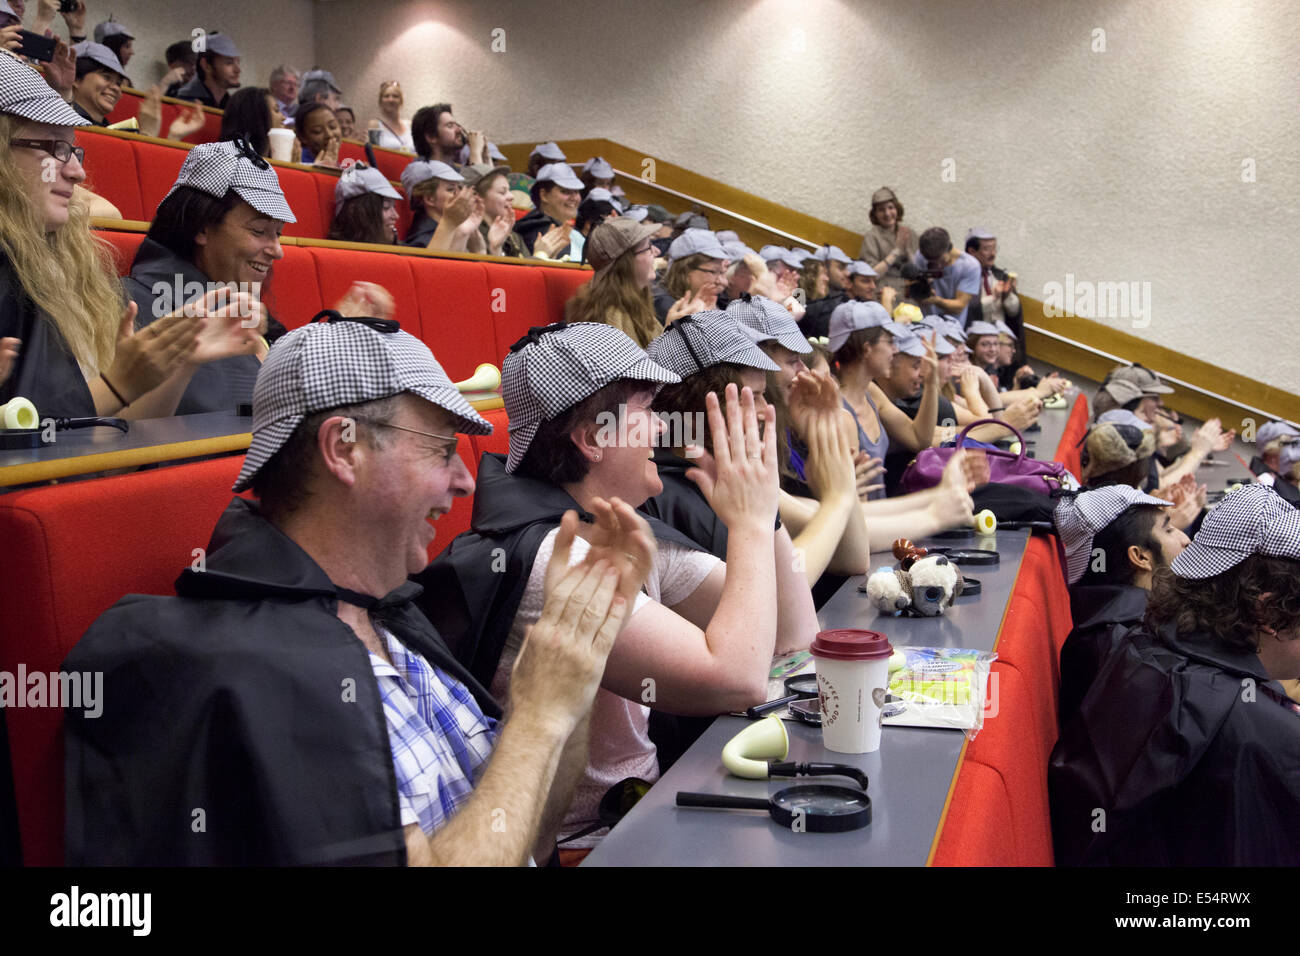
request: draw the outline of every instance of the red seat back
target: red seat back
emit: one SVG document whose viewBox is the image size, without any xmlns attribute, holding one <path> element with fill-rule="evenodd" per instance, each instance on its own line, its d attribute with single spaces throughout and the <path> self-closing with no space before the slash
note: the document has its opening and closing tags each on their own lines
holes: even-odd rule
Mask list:
<svg viewBox="0 0 1300 956">
<path fill-rule="evenodd" d="M 479 363 L 488 362 L 499 365 L 500 359 L 496 356 L 486 272 L 481 262 L 411 256 L 407 258 L 415 281 L 420 307 L 423 338 L 453 381 L 469 378 Z"/>
<path fill-rule="evenodd" d="M 147 142 L 133 141 L 131 145 L 134 152 L 143 208 L 143 219 L 152 221 L 158 207 L 171 189 L 188 154 L 188 150 Z"/>
<path fill-rule="evenodd" d="M 276 165 L 275 171 L 286 200 L 297 221 L 285 225 L 283 234 L 291 237 L 324 238 L 327 232 L 329 219 L 332 214 L 332 189 L 336 178 L 299 169 Z M 329 180 L 331 192 L 328 208 L 323 201 L 317 180 Z"/>
<path fill-rule="evenodd" d="M 525 268 L 504 264 L 490 263 L 486 266 L 490 310 L 495 336 L 495 354 L 502 360 L 510 347 L 532 327 L 546 325 L 563 318 L 563 307 L 557 311 L 550 308 L 547 297 L 545 273 L 559 271 L 551 268 Z"/>
<path fill-rule="evenodd" d="M 384 287 L 393 297 L 396 309 L 394 317 L 401 323 L 402 329 L 422 339 L 420 308 L 407 256 L 396 254 L 333 248 L 311 247 L 310 252 L 315 260 L 323 307 L 332 307 L 347 291 L 354 281 L 364 281 L 376 283 Z"/>
<path fill-rule="evenodd" d="M 121 476 L 46 486 L 0 496 L 0 607 L 0 669 L 15 674 L 20 663 L 29 672 L 57 672 L 64 658 L 94 620 L 126 593 L 170 594 L 176 575 L 194 559 L 193 549 L 206 547 L 214 524 L 231 497 L 230 488 L 242 464 L 242 455 Z M 26 864 L 59 866 L 63 861 L 63 781 L 62 710 L 50 707 L 6 709 L 21 840 Z"/>
<path fill-rule="evenodd" d="M 263 292 L 263 301 L 272 315 L 289 329 L 294 329 L 304 324 L 323 308 L 322 299 L 315 261 L 309 249 L 303 247 L 283 245 L 284 258 L 275 264 L 271 281 Z"/>
<path fill-rule="evenodd" d="M 78 128 L 75 132 L 76 143 L 86 150 L 84 165 L 88 177 L 82 185 L 117 206 L 125 219 L 138 220 L 149 218 L 145 213 L 132 143 L 127 140 Z"/>
<path fill-rule="evenodd" d="M 115 265 L 119 276 L 124 276 L 128 275 L 140 244 L 146 236 L 142 233 L 121 232 L 109 231 L 96 231 L 95 235 L 106 242 L 111 246 Z"/>
</svg>

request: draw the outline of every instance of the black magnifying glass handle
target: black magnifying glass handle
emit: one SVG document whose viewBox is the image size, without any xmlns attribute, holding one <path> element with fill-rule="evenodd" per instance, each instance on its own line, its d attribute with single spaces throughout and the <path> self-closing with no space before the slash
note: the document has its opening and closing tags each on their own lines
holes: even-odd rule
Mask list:
<svg viewBox="0 0 1300 956">
<path fill-rule="evenodd" d="M 766 798 L 756 798 L 704 793 L 679 791 L 676 796 L 676 805 L 683 807 L 714 808 L 723 809 L 741 809 L 770 810 L 772 802 Z"/>
<path fill-rule="evenodd" d="M 787 696 L 769 701 L 749 708 L 744 712 L 749 719 L 756 719 L 761 717 L 768 713 L 801 698 L 799 694 L 792 694 Z"/>
</svg>

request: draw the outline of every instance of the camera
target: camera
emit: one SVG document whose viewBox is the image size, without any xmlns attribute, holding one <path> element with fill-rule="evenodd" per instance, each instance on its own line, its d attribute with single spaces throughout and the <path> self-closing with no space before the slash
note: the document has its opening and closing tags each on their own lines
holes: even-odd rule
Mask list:
<svg viewBox="0 0 1300 956">
<path fill-rule="evenodd" d="M 59 12 L 64 14 L 69 13 L 73 13 L 77 11 L 79 6 L 79 0 L 60 0 L 59 7 Z"/>
<path fill-rule="evenodd" d="M 944 270 L 918 267 L 914 263 L 906 262 L 899 267 L 900 276 L 908 283 L 905 292 L 906 297 L 920 303 L 933 294 L 932 281 L 942 277 Z"/>
</svg>

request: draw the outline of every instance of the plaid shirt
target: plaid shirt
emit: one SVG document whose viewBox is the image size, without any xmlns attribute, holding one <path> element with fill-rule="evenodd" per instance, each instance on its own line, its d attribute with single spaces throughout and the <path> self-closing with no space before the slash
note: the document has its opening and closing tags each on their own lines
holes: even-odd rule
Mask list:
<svg viewBox="0 0 1300 956">
<path fill-rule="evenodd" d="M 371 652 L 370 661 L 379 687 L 393 755 L 402 825 L 417 823 L 428 836 L 444 825 L 468 798 L 493 749 L 498 731 L 497 722 L 485 716 L 466 687 L 431 665 L 418 654 L 410 651 L 387 630 L 377 625 L 376 632 L 384 639 L 393 665 Z"/>
</svg>

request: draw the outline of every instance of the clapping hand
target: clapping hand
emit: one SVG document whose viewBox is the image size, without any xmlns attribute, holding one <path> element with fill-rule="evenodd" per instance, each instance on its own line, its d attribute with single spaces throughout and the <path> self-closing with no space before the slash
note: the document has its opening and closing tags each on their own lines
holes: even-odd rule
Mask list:
<svg viewBox="0 0 1300 956">
<path fill-rule="evenodd" d="M 553 226 L 545 233 L 538 236 L 534 242 L 534 251 L 550 258 L 556 258 L 563 250 L 567 250 L 570 245 L 570 234 L 572 227 L 567 224 L 558 224 Z"/>
<path fill-rule="evenodd" d="M 499 216 L 495 218 L 489 226 L 487 239 L 488 251 L 494 255 L 501 255 L 504 245 L 513 229 L 515 220 L 510 210 L 506 209 Z"/>
<path fill-rule="evenodd" d="M 698 466 L 688 470 L 685 475 L 696 483 L 714 511 L 731 531 L 746 525 L 772 529 L 779 499 L 779 472 L 776 446 L 775 409 L 770 405 L 764 406 L 762 417 L 765 424 L 760 434 L 753 392 L 747 387 L 739 391 L 734 384 L 728 384 L 725 391 L 726 404 L 725 417 L 716 393 L 710 392 L 706 397 L 706 408 L 713 447 L 713 474 Z"/>
<path fill-rule="evenodd" d="M 334 309 L 344 316 L 392 319 L 395 314 L 395 302 L 391 294 L 382 286 L 372 282 L 354 281 L 341 299 L 335 304 Z"/>
<path fill-rule="evenodd" d="M 187 136 L 201 130 L 205 126 L 206 120 L 202 105 L 197 101 L 193 101 L 177 117 L 170 125 L 167 138 L 171 140 L 182 140 Z"/>
<path fill-rule="evenodd" d="M 689 292 L 684 296 L 677 300 L 670 308 L 665 318 L 665 326 L 671 325 L 675 321 L 685 316 L 705 310 L 708 306 L 698 292 Z"/>
</svg>

